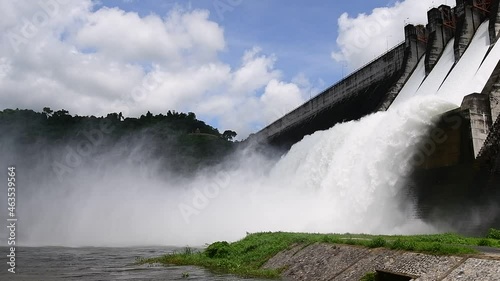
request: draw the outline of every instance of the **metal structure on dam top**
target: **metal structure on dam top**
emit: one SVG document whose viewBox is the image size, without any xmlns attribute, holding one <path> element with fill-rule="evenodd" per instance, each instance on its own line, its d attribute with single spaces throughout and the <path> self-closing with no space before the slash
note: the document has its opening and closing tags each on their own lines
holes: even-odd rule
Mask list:
<svg viewBox="0 0 500 281">
<path fill-rule="evenodd" d="M 492 11 L 490 11 L 492 3 L 492 1 L 490 0 L 474 0 L 472 6 L 476 9 L 477 9 L 487 14 L 488 14 Z"/>
</svg>

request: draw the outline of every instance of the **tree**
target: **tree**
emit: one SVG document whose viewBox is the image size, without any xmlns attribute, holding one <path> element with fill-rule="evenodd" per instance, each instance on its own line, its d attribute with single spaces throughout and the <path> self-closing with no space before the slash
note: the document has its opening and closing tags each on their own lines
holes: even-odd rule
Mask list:
<svg viewBox="0 0 500 281">
<path fill-rule="evenodd" d="M 232 141 L 235 136 L 236 138 L 237 133 L 235 131 L 229 130 L 227 130 L 223 132 L 222 137 L 227 140 L 230 141 Z"/>
<path fill-rule="evenodd" d="M 119 114 L 115 113 L 108 113 L 106 117 L 106 118 L 114 121 L 117 120 L 115 121 L 120 121 L 121 117 L 120 119 Z"/>
<path fill-rule="evenodd" d="M 53 113 L 53 116 L 58 117 L 69 116 L 69 111 L 62 109 L 60 110 L 59 110 Z"/>
<path fill-rule="evenodd" d="M 52 116 L 53 110 L 50 109 L 50 107 L 44 107 L 43 109 L 43 113 L 48 117 Z"/>
</svg>

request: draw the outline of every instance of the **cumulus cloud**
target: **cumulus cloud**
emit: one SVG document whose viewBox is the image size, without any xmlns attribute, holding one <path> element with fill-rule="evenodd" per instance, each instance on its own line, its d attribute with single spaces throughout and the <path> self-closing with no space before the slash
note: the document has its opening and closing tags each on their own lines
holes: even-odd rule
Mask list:
<svg viewBox="0 0 500 281">
<path fill-rule="evenodd" d="M 296 84 L 290 83 L 286 83 L 281 81 L 275 80 L 271 80 L 266 87 L 263 95 L 261 96 L 260 101 L 265 105 L 264 112 L 266 119 L 269 123 L 281 117 L 285 114 L 293 109 L 299 104 L 303 103 L 303 98 L 301 90 Z"/>
<path fill-rule="evenodd" d="M 219 54 L 227 49 L 223 26 L 211 20 L 208 11 L 173 6 L 167 15 L 150 14 L 146 16 L 117 8 L 97 7 L 92 0 L 41 0 L 37 1 L 0 1 L 0 103 L 3 108 L 29 108 L 40 111 L 45 105 L 57 110 L 63 108 L 77 115 L 101 115 L 111 112 L 122 112 L 126 116 L 138 116 L 144 112 L 163 113 L 169 110 L 192 111 L 205 120 L 210 120 L 222 130 L 233 129 L 243 138 L 275 120 L 321 90 L 313 87 L 305 75 L 299 73 L 289 82 L 276 66 L 277 57 L 258 47 L 252 48 L 241 54 L 241 65 L 232 66 L 220 59 Z M 344 14 L 339 19 L 338 49 L 331 54 L 336 61 L 347 61 L 351 69 L 359 66 L 385 51 L 389 42 L 391 46 L 403 39 L 403 22 L 426 23 L 426 10 L 432 5 L 439 5 L 446 1 L 405 0 L 387 8 L 376 8 L 369 14 L 361 14 L 355 17 Z"/>
<path fill-rule="evenodd" d="M 274 70 L 274 64 L 277 59 L 273 56 L 269 57 L 269 56 L 260 55 L 262 50 L 258 47 L 254 47 L 253 49 L 246 52 L 243 57 L 241 66 L 235 73 L 231 85 L 231 91 L 237 94 L 247 94 L 260 88 L 266 85 L 269 80 L 279 77 L 280 75 L 279 71 Z"/>
<path fill-rule="evenodd" d="M 276 57 L 256 47 L 244 52 L 240 66 L 233 68 L 218 58 L 218 54 L 226 49 L 223 27 L 209 19 L 209 12 L 205 10 L 182 9 L 174 6 L 165 17 L 154 14 L 143 16 L 116 8 L 97 8 L 91 0 L 43 0 L 39 1 L 0 1 L 0 30 L 2 34 L 0 46 L 0 103 L 5 108 L 28 108 L 40 111 L 45 105 L 57 110 L 63 108 L 75 115 L 101 115 L 111 112 L 123 112 L 125 116 L 137 116 L 149 110 L 154 113 L 163 113 L 168 110 L 191 111 L 208 120 L 216 120 L 221 130 L 230 129 L 236 130 L 241 138 L 274 121 L 273 110 L 285 111 L 291 109 L 304 101 L 305 88 L 290 82 L 282 81 L 281 72 L 275 68 Z"/>
<path fill-rule="evenodd" d="M 455 6 L 455 1 L 439 0 L 406 0 L 404 1 L 398 1 L 390 7 L 376 8 L 369 14 L 360 14 L 355 17 L 351 17 L 346 13 L 342 14 L 338 20 L 338 25 L 337 50 L 333 51 L 331 55 L 334 60 L 338 62 L 347 62 L 348 66 L 351 70 L 361 66 L 376 57 L 380 55 L 388 49 L 404 40 L 404 27 L 405 23 L 420 24 L 427 24 L 427 12 L 430 8 L 445 4 Z"/>
<path fill-rule="evenodd" d="M 274 68 L 274 64 L 276 60 L 275 56 L 262 54 L 262 49 L 258 47 L 254 47 L 243 55 L 241 65 L 236 69 L 230 73 L 231 77 L 227 86 L 226 94 L 222 95 L 214 95 L 207 99 L 197 108 L 200 113 L 205 114 L 212 112 L 221 112 L 221 116 L 220 123 L 222 127 L 233 128 L 238 132 L 251 133 L 274 121 L 289 111 L 301 104 L 306 100 L 309 82 L 306 78 L 302 76 L 304 84 L 282 81 L 280 71 Z"/>
<path fill-rule="evenodd" d="M 187 13 L 183 13 L 175 8 L 164 20 L 156 15 L 151 15 L 141 18 L 137 13 L 124 11 L 117 8 L 104 8 L 89 14 L 85 26 L 80 29 L 75 36 L 76 45 L 82 49 L 91 48 L 107 56 L 116 59 L 130 61 L 153 61 L 181 65 L 185 64 L 186 51 L 198 63 L 209 61 L 215 57 L 218 51 L 224 50 L 225 44 L 223 31 L 217 24 L 208 20 L 209 13 L 205 11 L 194 11 Z"/>
</svg>

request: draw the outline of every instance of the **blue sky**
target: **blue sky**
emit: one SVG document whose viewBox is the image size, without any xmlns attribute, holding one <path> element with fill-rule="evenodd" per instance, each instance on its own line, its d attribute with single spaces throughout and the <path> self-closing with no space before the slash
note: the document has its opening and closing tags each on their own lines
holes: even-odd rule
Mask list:
<svg viewBox="0 0 500 281">
<path fill-rule="evenodd" d="M 409 23 L 426 24 L 426 11 L 431 7 L 446 3 L 454 5 L 452 0 L 351 1 L 245 0 L 199 0 L 195 1 L 165 0 L 38 0 L 0 1 L 0 104 L 4 108 L 25 108 L 40 110 L 46 106 L 56 109 L 67 109 L 71 114 L 103 116 L 110 112 L 122 112 L 125 117 L 137 117 L 148 111 L 157 114 L 172 110 L 196 113 L 198 117 L 221 130 L 233 129 L 243 138 L 269 124 L 339 80 L 346 74 L 371 60 L 404 39 L 404 24 Z"/>
<path fill-rule="evenodd" d="M 335 48 L 338 28 L 337 21 L 341 14 L 346 13 L 353 16 L 363 13 L 369 13 L 375 8 L 393 5 L 395 1 L 381 0 L 368 1 L 364 0 L 338 1 L 321 0 L 311 1 L 287 0 L 208 0 L 182 1 L 168 0 L 164 1 L 150 0 L 103 0 L 95 9 L 103 7 L 118 7 L 126 11 L 136 12 L 143 16 L 153 13 L 164 16 L 175 6 L 187 9 L 205 9 L 210 11 L 210 19 L 220 24 L 224 29 L 227 42 L 227 49 L 220 54 L 221 59 L 235 67 L 240 63 L 241 56 L 245 50 L 249 49 L 256 45 L 261 46 L 265 53 L 271 53 L 277 56 L 277 68 L 283 71 L 284 78 L 291 79 L 299 73 L 304 73 L 311 81 L 320 87 L 327 87 L 342 78 L 342 73 L 348 71 L 343 63 L 337 63 L 331 59 L 330 52 Z"/>
</svg>

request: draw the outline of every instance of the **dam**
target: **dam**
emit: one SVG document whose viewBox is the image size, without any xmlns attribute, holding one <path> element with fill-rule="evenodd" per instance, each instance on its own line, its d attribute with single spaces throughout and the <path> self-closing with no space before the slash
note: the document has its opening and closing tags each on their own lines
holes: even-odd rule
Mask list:
<svg viewBox="0 0 500 281">
<path fill-rule="evenodd" d="M 295 143 L 304 136 L 318 130 L 327 129 L 340 122 L 355 120 L 377 111 L 386 110 L 398 99 L 406 98 L 410 95 L 418 95 L 422 92 L 438 92 L 442 83 L 454 83 L 453 79 L 446 79 L 452 68 L 467 64 L 467 57 L 460 63 L 465 51 L 469 49 L 468 57 L 475 56 L 481 65 L 483 60 L 493 63 L 498 60 L 497 54 L 490 53 L 495 45 L 500 27 L 500 19 L 497 0 L 459 0 L 454 8 L 445 5 L 428 10 L 428 22 L 426 26 L 409 24 L 405 26 L 405 41 L 401 43 L 333 85 L 303 104 L 261 130 L 253 136 L 257 140 L 279 145 Z M 484 25 L 482 31 L 486 30 L 489 42 L 486 46 L 473 49 L 473 38 L 482 23 Z M 493 77 L 489 67 L 481 73 L 482 79 L 475 89 L 481 92 L 489 78 Z M 490 96 L 492 100 L 498 97 L 497 88 L 490 85 L 488 92 L 482 93 Z M 498 117 L 498 104 L 491 104 L 491 111 Z M 477 67 L 464 67 L 477 72 Z M 462 100 L 452 99 L 459 106 Z M 413 89 L 405 89 L 405 87 L 417 87 L 418 92 Z M 436 65 L 436 71 L 431 72 Z M 458 73 L 463 71 L 454 70 Z"/>
<path fill-rule="evenodd" d="M 500 163 L 498 156 L 498 99 L 500 86 L 498 60 L 499 44 L 495 44 L 498 36 L 498 1 L 489 3 L 487 12 L 477 2 L 461 1 L 462 9 L 441 6 L 429 11 L 429 25 L 408 25 L 403 29 L 407 39 L 255 135 L 262 142 L 289 149 L 285 155 L 282 150 L 236 143 L 238 149 L 223 162 L 187 176 L 180 175 L 167 163 L 191 163 L 187 157 L 177 157 L 184 150 L 169 148 L 169 130 L 151 128 L 151 138 L 138 128 L 131 137 L 123 131 L 122 139 L 111 135 L 80 162 L 74 159 L 82 141 L 89 142 L 87 134 L 92 127 L 67 132 L 68 141 L 51 145 L 53 126 L 43 127 L 48 141 L 27 142 L 22 134 L 19 148 L 13 154 L 10 137 L 4 134 L 0 148 L 6 159 L 14 159 L 20 171 L 27 171 L 20 195 L 30 208 L 20 208 L 25 230 L 20 238 L 25 245 L 96 246 L 159 245 L 198 245 L 219 240 L 234 241 L 249 233 L 272 231 L 328 233 L 412 234 L 453 231 L 440 223 L 457 226 L 465 232 L 496 224 Z M 63 160 L 71 169 L 61 181 L 56 169 Z M 182 135 L 181 143 L 191 144 L 200 136 Z M 117 128 L 131 124 L 110 116 Z M 104 235 L 95 237 L 88 232 L 99 228 Z M 202 153 L 193 153 L 193 163 L 198 163 Z M 58 218 L 44 221 L 39 218 Z"/>
<path fill-rule="evenodd" d="M 473 208 L 487 205 L 497 206 L 500 201 L 500 59 L 500 44 L 496 44 L 500 34 L 500 9 L 498 0 L 456 0 L 456 8 L 442 5 L 428 11 L 428 23 L 424 25 L 405 25 L 405 40 L 388 51 L 266 127 L 251 137 L 258 142 L 266 143 L 286 149 L 312 133 L 330 128 L 336 124 L 357 120 L 372 113 L 397 109 L 407 101 L 415 97 L 435 96 L 455 105 L 455 109 L 437 115 L 431 135 L 441 136 L 439 141 L 430 137 L 426 138 L 417 150 L 412 173 L 407 179 L 408 195 L 418 202 L 418 215 L 431 221 L 436 217 L 449 219 L 450 224 L 464 232 L 478 232 L 484 222 L 472 223 L 472 216 L 488 216 L 488 212 L 471 214 Z M 487 224 L 500 225 L 500 218 L 492 218 Z"/>
</svg>

